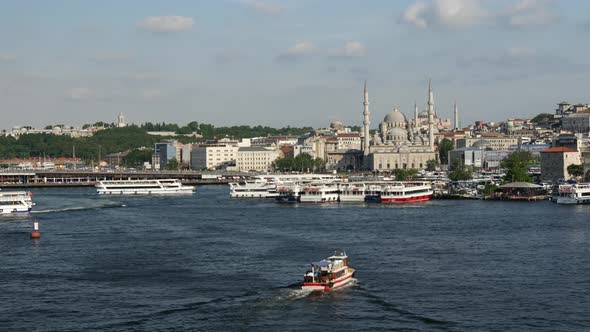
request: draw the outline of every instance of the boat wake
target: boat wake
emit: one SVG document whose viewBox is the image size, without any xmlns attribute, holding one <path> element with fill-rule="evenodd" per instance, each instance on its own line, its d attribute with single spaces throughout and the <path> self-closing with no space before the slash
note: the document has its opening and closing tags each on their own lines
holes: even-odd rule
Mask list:
<svg viewBox="0 0 590 332">
<path fill-rule="evenodd" d="M 66 207 L 54 209 L 41 210 L 31 211 L 32 214 L 38 214 L 55 213 L 60 212 L 75 211 L 92 210 L 99 209 L 112 208 L 127 207 L 125 206 L 127 205 L 123 204 L 113 203 L 115 204 L 109 204 L 97 206 L 86 206 L 70 207 Z"/>
</svg>

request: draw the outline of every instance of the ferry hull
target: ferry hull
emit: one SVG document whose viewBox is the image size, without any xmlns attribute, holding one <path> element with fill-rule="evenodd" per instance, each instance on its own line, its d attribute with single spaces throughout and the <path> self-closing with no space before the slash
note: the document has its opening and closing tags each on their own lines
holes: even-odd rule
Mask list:
<svg viewBox="0 0 590 332">
<path fill-rule="evenodd" d="M 353 268 L 349 268 L 347 273 L 340 277 L 328 283 L 304 283 L 302 287 L 303 290 L 319 291 L 328 292 L 342 287 L 351 282 L 356 272 Z"/>
<path fill-rule="evenodd" d="M 301 196 L 300 201 L 302 203 L 320 203 L 337 202 L 338 200 L 338 195 L 336 194 L 329 194 L 322 197 L 312 197 L 304 195 Z"/>
<path fill-rule="evenodd" d="M 432 195 L 421 195 L 423 196 L 402 197 L 381 197 L 380 202 L 383 203 L 406 203 L 417 202 L 426 201 L 430 200 L 431 196 Z"/>
<path fill-rule="evenodd" d="M 590 197 L 588 198 L 583 198 L 565 197 L 558 197 L 556 201 L 557 204 L 571 205 L 580 204 L 590 204 Z"/>
<path fill-rule="evenodd" d="M 339 201 L 342 202 L 364 202 L 365 200 L 365 196 L 353 195 L 342 195 L 342 193 L 339 197 Z"/>
<path fill-rule="evenodd" d="M 100 189 L 96 192 L 101 195 L 167 195 L 190 194 L 194 194 L 194 189 L 182 190 L 173 190 L 153 189 L 149 190 L 137 189 L 124 190 L 114 189 Z"/>
<path fill-rule="evenodd" d="M 299 200 L 299 196 L 279 196 L 275 197 L 275 200 L 280 203 L 297 203 L 301 200 Z"/>
<path fill-rule="evenodd" d="M 0 206 L 0 215 L 4 215 L 18 213 L 30 213 L 32 209 L 33 208 L 31 208 L 27 206 Z"/>
</svg>

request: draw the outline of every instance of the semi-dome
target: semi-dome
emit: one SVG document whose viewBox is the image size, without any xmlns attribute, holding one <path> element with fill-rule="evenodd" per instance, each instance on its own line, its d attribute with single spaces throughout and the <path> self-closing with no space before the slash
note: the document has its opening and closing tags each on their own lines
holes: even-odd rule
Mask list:
<svg viewBox="0 0 590 332">
<path fill-rule="evenodd" d="M 408 134 L 406 130 L 402 128 L 398 127 L 394 127 L 388 131 L 388 135 L 390 136 L 397 137 L 404 137 Z"/>
<path fill-rule="evenodd" d="M 395 107 L 394 111 L 391 112 L 386 115 L 383 121 L 386 123 L 407 123 L 406 118 L 404 114 L 400 112 Z"/>
</svg>

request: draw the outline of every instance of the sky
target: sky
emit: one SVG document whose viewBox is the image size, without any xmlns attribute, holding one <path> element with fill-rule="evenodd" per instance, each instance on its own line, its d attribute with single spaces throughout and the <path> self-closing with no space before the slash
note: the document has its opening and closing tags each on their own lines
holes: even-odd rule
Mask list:
<svg viewBox="0 0 590 332">
<path fill-rule="evenodd" d="M 43 1 L 23 0 L 0 0 L 0 130 L 25 125 L 40 127 L 50 124 L 80 125 L 100 121 L 115 122 L 118 112 L 124 112 L 128 123 L 159 122 L 184 124 L 194 121 L 222 126 L 238 125 L 299 126 L 324 127 L 337 120 L 347 125 L 362 125 L 363 81 L 368 83 L 372 129 L 396 106 L 408 117 L 412 117 L 415 101 L 421 110 L 426 109 L 428 80 L 432 79 L 436 111 L 439 117 L 452 118 L 453 102 L 457 101 L 461 124 L 467 125 L 477 121 L 502 121 L 510 117 L 527 118 L 542 112 L 553 113 L 557 102 L 590 103 L 588 78 L 590 73 L 590 2 L 579 0 L 363 0 L 160 0 Z"/>
</svg>

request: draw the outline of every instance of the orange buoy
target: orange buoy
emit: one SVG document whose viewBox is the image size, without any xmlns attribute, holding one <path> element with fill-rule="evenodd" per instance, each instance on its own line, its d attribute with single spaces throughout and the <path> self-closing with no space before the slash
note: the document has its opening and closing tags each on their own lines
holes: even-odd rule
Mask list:
<svg viewBox="0 0 590 332">
<path fill-rule="evenodd" d="M 39 227 L 38 222 L 34 222 L 34 229 L 32 233 L 31 234 L 31 239 L 39 239 L 41 235 L 39 231 L 38 232 Z"/>
</svg>

